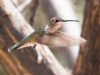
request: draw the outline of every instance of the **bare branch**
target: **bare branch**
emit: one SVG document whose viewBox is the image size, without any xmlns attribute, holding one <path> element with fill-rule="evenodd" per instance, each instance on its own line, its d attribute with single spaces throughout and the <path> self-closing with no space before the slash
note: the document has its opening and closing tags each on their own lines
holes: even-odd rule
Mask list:
<svg viewBox="0 0 100 75">
<path fill-rule="evenodd" d="M 28 21 L 30 25 L 33 25 L 35 15 L 37 7 L 38 6 L 39 0 L 34 0 L 31 5 L 30 8 Z"/>
<path fill-rule="evenodd" d="M 17 0 L 11 0 L 11 2 L 16 6 L 14 7 L 18 7 L 19 4 Z"/>
<path fill-rule="evenodd" d="M 18 10 L 21 12 L 23 12 L 25 8 L 26 9 L 33 1 L 34 0 L 25 0 L 19 7 L 18 5 Z"/>
</svg>

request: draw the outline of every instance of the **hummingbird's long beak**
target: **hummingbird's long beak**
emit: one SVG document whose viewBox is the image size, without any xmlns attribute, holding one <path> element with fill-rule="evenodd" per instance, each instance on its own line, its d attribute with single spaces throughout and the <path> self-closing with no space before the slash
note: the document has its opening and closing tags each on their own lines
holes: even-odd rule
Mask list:
<svg viewBox="0 0 100 75">
<path fill-rule="evenodd" d="M 61 20 L 64 22 L 72 21 L 76 22 L 80 22 L 77 20 Z"/>
</svg>

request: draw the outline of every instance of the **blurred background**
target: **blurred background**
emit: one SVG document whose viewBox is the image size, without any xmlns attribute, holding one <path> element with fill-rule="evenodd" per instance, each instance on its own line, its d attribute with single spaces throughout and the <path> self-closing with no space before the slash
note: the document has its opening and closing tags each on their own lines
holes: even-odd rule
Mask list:
<svg viewBox="0 0 100 75">
<path fill-rule="evenodd" d="M 85 0 L 51 0 L 52 7 L 53 5 L 53 7 L 56 12 L 56 13 L 53 13 L 55 12 L 51 10 L 50 9 L 51 8 L 45 8 L 48 7 L 46 4 L 41 1 L 43 0 L 39 0 L 39 3 L 35 12 L 35 14 L 34 21 L 32 25 L 34 29 L 36 29 L 40 27 L 41 26 L 46 25 L 48 24 L 51 17 L 56 16 L 57 16 L 63 19 L 74 19 L 74 20 L 76 19 L 80 21 L 79 23 L 65 23 L 60 30 L 73 34 L 77 35 L 79 36 L 81 32 L 81 29 L 83 21 L 84 12 Z M 73 68 L 75 65 L 75 63 L 77 59 L 78 53 L 78 48 L 80 47 L 76 46 L 78 47 L 66 48 L 50 48 L 58 60 L 63 66 L 64 67 L 67 69 L 73 69 Z M 30 8 L 31 7 L 27 7 L 22 13 L 22 14 L 25 18 L 28 23 L 28 21 L 30 12 L 29 14 Z M 0 64 L 0 75 L 7 75 L 4 70 L 2 66 Z M 18 0 L 19 5 L 23 3 L 26 0 Z M 51 15 L 51 16 L 49 15 L 48 17 L 48 12 L 46 12 L 46 9 L 49 9 Z M 44 0 L 44 2 L 47 1 L 45 0 Z M 68 24 L 67 25 L 67 26 L 64 25 Z M 49 1 L 50 1 L 50 0 L 47 0 Z M 57 13 L 57 15 L 54 14 L 56 14 Z M 45 7 L 44 5 L 45 4 Z"/>
</svg>

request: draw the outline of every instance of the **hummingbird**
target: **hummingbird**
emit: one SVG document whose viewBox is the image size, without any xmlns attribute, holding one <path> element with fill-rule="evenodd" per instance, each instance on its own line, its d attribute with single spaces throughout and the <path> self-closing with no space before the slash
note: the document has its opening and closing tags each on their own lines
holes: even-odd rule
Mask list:
<svg viewBox="0 0 100 75">
<path fill-rule="evenodd" d="M 80 21 L 76 20 L 64 20 L 60 18 L 54 17 L 50 20 L 50 21 L 48 25 L 44 26 L 41 27 L 36 30 L 28 36 L 23 39 L 19 42 L 8 49 L 9 52 L 11 52 L 15 50 L 20 49 L 22 48 L 31 46 L 35 48 L 38 44 L 47 45 L 47 46 L 56 47 L 67 47 L 76 45 L 80 45 L 86 42 L 86 40 L 85 39 L 81 37 L 77 37 L 73 35 L 71 35 L 68 33 L 63 32 L 58 30 L 58 28 L 60 28 L 63 24 L 65 22 L 71 22 L 69 21 L 78 22 Z"/>
</svg>

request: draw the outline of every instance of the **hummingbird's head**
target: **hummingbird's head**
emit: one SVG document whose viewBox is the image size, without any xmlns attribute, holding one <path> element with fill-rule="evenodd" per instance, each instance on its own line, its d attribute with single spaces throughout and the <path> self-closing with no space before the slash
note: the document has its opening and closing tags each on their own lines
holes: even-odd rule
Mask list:
<svg viewBox="0 0 100 75">
<path fill-rule="evenodd" d="M 60 18 L 54 17 L 50 20 L 50 25 L 54 25 L 61 22 L 61 23 L 65 21 Z"/>
<path fill-rule="evenodd" d="M 74 21 L 79 22 L 78 20 L 64 20 L 60 18 L 54 17 L 50 20 L 49 26 L 48 24 L 45 29 L 45 30 L 49 31 L 53 33 L 59 28 L 61 27 L 64 22 L 70 21 Z"/>
<path fill-rule="evenodd" d="M 77 20 L 64 20 L 60 18 L 54 17 L 50 20 L 50 25 L 63 24 L 63 22 L 73 21 L 80 22 Z"/>
</svg>

